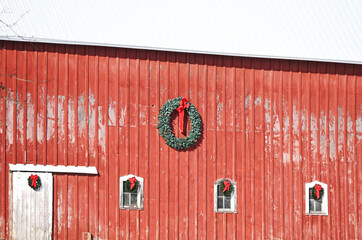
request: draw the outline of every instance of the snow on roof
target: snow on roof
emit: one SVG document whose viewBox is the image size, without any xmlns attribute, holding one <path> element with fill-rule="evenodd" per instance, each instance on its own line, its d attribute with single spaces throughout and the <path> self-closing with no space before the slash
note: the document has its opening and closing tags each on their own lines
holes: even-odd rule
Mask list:
<svg viewBox="0 0 362 240">
<path fill-rule="evenodd" d="M 218 1 L 210 0 L 163 1 L 159 0 L 150 1 L 142 0 L 130 1 L 108 0 L 101 1 L 91 0 L 64 0 L 60 1 L 42 0 L 0 0 L 0 39 L 9 40 L 107 46 L 214 54 L 289 59 L 294 59 L 362 64 L 362 0 L 343 1 L 337 0 L 275 0 L 271 1 L 251 0 Z"/>
</svg>

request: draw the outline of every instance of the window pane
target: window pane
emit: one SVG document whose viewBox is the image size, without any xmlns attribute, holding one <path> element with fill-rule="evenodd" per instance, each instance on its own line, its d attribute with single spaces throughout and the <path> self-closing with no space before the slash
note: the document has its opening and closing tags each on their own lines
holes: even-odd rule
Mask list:
<svg viewBox="0 0 362 240">
<path fill-rule="evenodd" d="M 231 198 L 229 197 L 225 197 L 225 209 L 230 209 L 231 207 Z"/>
<path fill-rule="evenodd" d="M 222 187 L 221 185 L 217 185 L 217 195 L 219 196 L 223 196 Z"/>
<path fill-rule="evenodd" d="M 137 194 L 131 194 L 131 205 L 137 205 Z"/>
<path fill-rule="evenodd" d="M 124 193 L 123 196 L 123 206 L 129 206 L 129 194 L 128 193 Z"/>
<path fill-rule="evenodd" d="M 315 211 L 314 204 L 315 200 L 311 199 L 309 201 L 309 209 L 310 213 L 311 211 Z"/>
<path fill-rule="evenodd" d="M 322 211 L 321 201 L 320 203 L 320 201 L 316 201 L 316 211 Z"/>
<path fill-rule="evenodd" d="M 123 192 L 129 192 L 128 187 L 127 189 L 127 184 L 126 183 L 128 182 L 124 181 L 123 184 Z"/>
<path fill-rule="evenodd" d="M 313 194 L 313 188 L 309 188 L 309 199 L 313 199 L 313 196 L 312 198 Z"/>
<path fill-rule="evenodd" d="M 218 197 L 217 200 L 217 208 L 219 209 L 223 209 L 223 197 Z"/>
</svg>

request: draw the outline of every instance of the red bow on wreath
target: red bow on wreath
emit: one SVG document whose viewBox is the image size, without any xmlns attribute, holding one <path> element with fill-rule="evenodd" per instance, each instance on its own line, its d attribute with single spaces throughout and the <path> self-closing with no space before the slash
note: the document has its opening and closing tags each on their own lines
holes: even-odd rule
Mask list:
<svg viewBox="0 0 362 240">
<path fill-rule="evenodd" d="M 181 132 L 183 133 L 184 131 L 184 109 L 189 107 L 191 105 L 187 104 L 188 100 L 187 98 L 183 98 L 180 102 L 180 106 L 177 109 L 177 110 L 179 113 L 180 123 L 180 127 L 179 127 Z"/>
<path fill-rule="evenodd" d="M 34 186 L 34 188 L 38 188 L 37 187 L 36 181 L 38 180 L 38 175 L 35 175 L 31 174 L 30 180 L 31 178 L 32 182 L 31 186 Z"/>
<path fill-rule="evenodd" d="M 321 185 L 316 184 L 315 186 L 315 190 L 317 192 L 315 192 L 318 200 L 320 197 L 320 192 L 322 188 Z"/>
<path fill-rule="evenodd" d="M 129 178 L 130 184 L 131 182 L 130 189 L 131 191 L 134 187 L 137 181 L 135 177 L 131 177 L 133 178 Z"/>
<path fill-rule="evenodd" d="M 230 181 L 226 180 L 224 180 L 224 187 L 225 185 L 223 192 L 229 191 L 230 187 Z"/>
</svg>

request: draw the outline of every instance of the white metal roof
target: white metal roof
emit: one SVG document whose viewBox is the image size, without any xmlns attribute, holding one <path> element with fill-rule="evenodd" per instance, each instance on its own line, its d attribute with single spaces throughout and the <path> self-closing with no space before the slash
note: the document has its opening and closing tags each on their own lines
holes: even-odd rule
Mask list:
<svg viewBox="0 0 362 240">
<path fill-rule="evenodd" d="M 110 46 L 189 52 L 288 59 L 298 59 L 362 64 L 362 0 L 356 0 L 272 0 L 245 0 L 225 1 L 207 0 L 166 1 L 156 0 L 152 1 L 142 0 L 129 1 L 113 0 L 96 1 L 96 0 L 83 1 L 65 0 L 60 1 L 42 0 L 0 0 L 0 39 L 25 40 L 56 43 Z"/>
</svg>

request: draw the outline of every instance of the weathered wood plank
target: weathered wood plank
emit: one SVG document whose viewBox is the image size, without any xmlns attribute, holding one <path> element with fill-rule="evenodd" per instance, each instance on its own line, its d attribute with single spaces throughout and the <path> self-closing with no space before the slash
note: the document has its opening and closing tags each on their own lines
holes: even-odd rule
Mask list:
<svg viewBox="0 0 362 240">
<path fill-rule="evenodd" d="M 162 181 L 162 183 L 160 179 L 160 239 L 169 239 L 170 234 L 169 233 L 170 226 L 169 219 L 170 215 L 169 208 L 169 197 L 170 199 L 169 190 L 169 182 L 170 170 L 169 155 L 170 149 L 165 146 L 164 139 L 160 137 L 159 141 L 160 147 L 159 151 L 160 155 L 160 178 Z M 169 99 L 169 81 L 170 67 L 169 56 L 166 52 L 161 52 L 159 57 L 160 61 L 160 83 L 159 97 L 160 101 L 159 108 Z"/>
<path fill-rule="evenodd" d="M 119 176 L 124 176 L 130 173 L 130 119 L 130 66 L 129 51 L 124 49 L 120 50 L 119 75 L 119 139 Z M 119 230 L 120 239 L 129 239 L 130 216 L 129 211 L 119 211 L 119 218 L 120 220 L 118 224 Z M 119 202 L 119 196 L 118 199 Z"/>
<path fill-rule="evenodd" d="M 139 176 L 141 176 L 145 179 L 144 188 L 144 210 L 140 212 L 140 227 L 139 231 L 140 239 L 149 239 L 149 227 L 150 221 L 154 221 L 150 217 L 150 209 L 149 205 L 150 201 L 150 177 L 149 179 L 150 171 L 149 173 L 150 165 L 150 158 L 149 151 L 151 147 L 149 140 L 149 117 L 150 113 L 149 94 L 149 72 L 150 68 L 148 56 L 148 52 L 144 51 L 140 51 L 140 62 L 139 69 L 140 73 L 139 78 L 139 106 L 138 104 L 139 112 L 139 168 Z"/>
<path fill-rule="evenodd" d="M 177 239 L 179 235 L 179 198 L 180 194 L 179 187 L 179 183 L 180 171 L 179 173 L 180 165 L 180 160 L 179 153 L 177 150 L 170 148 L 169 153 L 169 179 L 168 177 L 169 184 L 168 188 L 169 194 L 169 221 L 169 239 Z M 168 87 L 169 99 L 173 99 L 179 95 L 179 64 L 176 53 L 169 53 L 169 78 Z M 176 137 L 181 137 L 179 131 L 179 120 L 177 115 L 175 115 L 175 120 L 169 124 L 173 124 L 173 127 Z M 167 147 L 163 142 L 163 146 L 167 148 Z"/>
<path fill-rule="evenodd" d="M 90 165 L 99 168 L 98 141 L 98 108 L 99 94 L 98 90 L 99 86 L 98 66 L 99 58 L 96 54 L 96 48 L 92 47 L 87 47 L 87 53 L 89 56 L 88 64 L 89 74 L 88 84 L 89 90 L 88 94 L 89 102 L 88 100 L 89 132 L 88 144 L 89 162 Z M 99 222 L 99 211 L 98 213 L 99 200 L 98 195 L 99 179 L 98 175 L 93 177 L 89 177 L 89 210 L 93 213 L 89 215 L 89 230 L 93 235 L 94 239 L 98 237 Z"/>
<path fill-rule="evenodd" d="M 99 56 L 98 69 L 99 98 L 98 105 L 98 142 L 99 168 L 99 172 L 100 176 L 102 176 L 99 180 L 98 196 L 99 200 L 99 205 L 103 207 L 97 209 L 99 212 L 99 219 L 98 226 L 99 238 L 104 239 L 109 239 L 109 203 L 108 199 L 109 191 L 108 179 L 109 169 L 109 153 L 108 122 L 108 105 L 109 87 L 108 89 L 109 81 L 109 73 L 108 69 L 109 65 L 109 56 L 107 55 L 106 48 L 98 48 L 97 55 Z"/>
<path fill-rule="evenodd" d="M 109 173 L 107 181 L 110 182 L 115 182 L 109 186 L 109 199 L 108 197 L 109 205 L 109 239 L 119 239 L 119 228 L 117 219 L 119 212 L 119 202 L 117 201 L 119 197 L 119 179 L 118 181 L 119 173 L 119 146 L 118 142 L 119 138 L 118 133 L 119 126 L 118 115 L 118 107 L 119 99 L 118 101 L 119 83 L 119 58 L 118 53 L 116 49 L 111 48 L 106 52 L 109 56 L 109 83 L 108 112 L 108 128 L 111 130 L 108 133 L 109 142 L 113 144 L 109 144 Z"/>
</svg>

